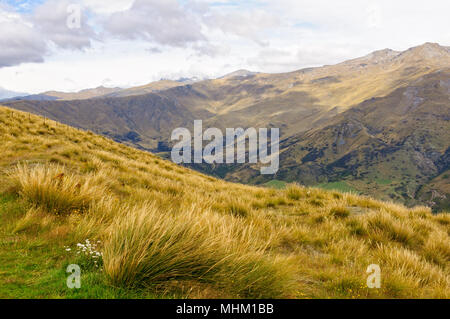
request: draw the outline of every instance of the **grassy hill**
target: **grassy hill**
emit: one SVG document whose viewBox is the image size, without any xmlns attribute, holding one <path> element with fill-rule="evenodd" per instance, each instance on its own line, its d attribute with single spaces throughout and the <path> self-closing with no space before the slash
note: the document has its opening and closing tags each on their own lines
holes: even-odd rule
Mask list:
<svg viewBox="0 0 450 319">
<path fill-rule="evenodd" d="M 0 298 L 147 298 L 194 297 L 277 298 L 450 298 L 450 264 L 450 218 L 448 214 L 431 214 L 430 209 L 421 206 L 413 209 L 352 194 L 289 185 L 284 189 L 254 187 L 222 181 L 176 165 L 145 152 L 117 143 L 88 131 L 79 130 L 27 113 L 0 107 L 0 139 L 3 145 L 0 160 Z M 80 264 L 82 270 L 81 289 L 72 291 L 66 287 L 66 265 Z M 381 268 L 381 289 L 370 289 L 366 287 L 367 267 L 377 263 Z"/>
<path fill-rule="evenodd" d="M 433 206 L 434 212 L 448 209 L 450 179 L 445 179 L 426 190 L 422 189 L 449 168 L 449 85 L 450 49 L 437 44 L 427 43 L 402 52 L 386 49 L 335 65 L 311 68 L 280 74 L 253 73 L 243 70 L 218 79 L 202 81 L 185 85 L 179 82 L 163 81 L 110 94 L 108 98 L 62 101 L 16 101 L 6 103 L 10 107 L 41 115 L 73 126 L 91 130 L 115 140 L 137 148 L 159 152 L 165 151 L 172 130 L 178 127 L 192 128 L 194 119 L 203 119 L 204 128 L 211 127 L 279 127 L 282 136 L 280 171 L 274 179 L 316 186 L 342 185 L 383 200 L 392 200 L 409 205 L 424 204 Z M 263 184 L 269 181 L 256 174 L 257 168 L 248 165 L 238 166 L 211 166 L 204 164 L 190 167 L 232 181 Z M 446 198 L 434 201 L 432 192 Z"/>
<path fill-rule="evenodd" d="M 145 85 L 124 89 L 104 95 L 104 97 L 123 97 L 141 95 L 157 92 L 184 85 L 189 84 L 187 83 L 178 81 L 166 80 L 161 80 L 152 82 Z"/>
</svg>

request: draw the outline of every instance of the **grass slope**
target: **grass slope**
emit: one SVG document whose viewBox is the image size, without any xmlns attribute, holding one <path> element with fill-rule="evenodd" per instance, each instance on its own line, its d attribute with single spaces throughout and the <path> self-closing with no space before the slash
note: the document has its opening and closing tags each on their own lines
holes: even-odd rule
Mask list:
<svg viewBox="0 0 450 319">
<path fill-rule="evenodd" d="M 290 185 L 281 190 L 234 184 L 209 177 L 99 136 L 35 116 L 6 108 L 0 108 L 0 138 L 2 142 L 0 208 L 0 298 L 169 298 L 173 297 L 294 298 L 449 298 L 449 248 L 450 218 L 448 214 L 432 215 L 428 208 L 419 207 L 412 209 L 351 194 Z M 82 271 L 82 287 L 78 291 L 66 288 L 66 266 L 73 263 L 80 264 Z M 381 289 L 368 289 L 366 269 L 371 264 L 380 264 L 382 283 Z"/>
</svg>

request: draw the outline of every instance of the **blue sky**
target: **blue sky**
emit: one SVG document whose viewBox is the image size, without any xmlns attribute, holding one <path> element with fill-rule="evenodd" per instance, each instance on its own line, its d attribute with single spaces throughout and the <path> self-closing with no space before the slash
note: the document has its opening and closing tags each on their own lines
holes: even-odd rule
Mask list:
<svg viewBox="0 0 450 319">
<path fill-rule="evenodd" d="M 449 3 L 445 1 L 429 0 L 425 2 L 417 0 L 267 0 L 263 1 L 161 0 L 0 0 L 0 59 L 0 88 L 15 91 L 37 93 L 49 90 L 75 91 L 99 85 L 124 87 L 143 84 L 163 78 L 176 79 L 182 77 L 216 77 L 240 69 L 264 72 L 286 72 L 306 67 L 337 63 L 347 59 L 358 57 L 380 49 L 389 48 L 401 50 L 428 42 L 437 42 L 443 45 L 450 45 Z M 67 21 L 73 11 L 68 6 L 80 4 L 80 27 L 68 28 Z"/>
<path fill-rule="evenodd" d="M 35 7 L 42 4 L 45 0 L 0 0 L 0 3 L 5 3 L 16 10 L 17 12 L 26 13 L 32 12 Z"/>
</svg>

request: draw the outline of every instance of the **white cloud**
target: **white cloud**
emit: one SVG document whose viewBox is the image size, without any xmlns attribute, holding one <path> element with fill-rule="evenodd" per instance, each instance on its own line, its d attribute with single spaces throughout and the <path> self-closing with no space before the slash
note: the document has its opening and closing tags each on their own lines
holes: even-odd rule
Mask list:
<svg viewBox="0 0 450 319">
<path fill-rule="evenodd" d="M 97 38 L 94 32 L 87 22 L 87 16 L 89 12 L 85 8 L 84 11 L 79 3 L 75 4 L 68 0 L 50 0 L 36 8 L 32 16 L 31 20 L 39 32 L 48 40 L 52 42 L 56 45 L 64 49 L 81 49 L 90 47 L 92 39 Z"/>
<path fill-rule="evenodd" d="M 73 91 L 106 83 L 111 86 L 141 84 L 164 77 L 217 76 L 243 68 L 265 72 L 284 72 L 306 67 L 335 63 L 367 54 L 375 50 L 387 48 L 402 50 L 427 42 L 436 42 L 450 46 L 450 21 L 447 16 L 450 9 L 450 2 L 431 0 L 425 2 L 417 0 L 274 0 L 270 1 L 186 0 L 69 0 L 84 6 L 81 29 L 69 30 L 66 25 L 68 0 L 46 0 L 44 4 L 24 13 L 22 8 L 14 13 L 10 8 L 0 6 L 0 86 L 9 90 L 37 92 L 52 89 Z"/>
<path fill-rule="evenodd" d="M 27 62 L 43 62 L 43 57 L 46 51 L 46 45 L 44 40 L 40 36 L 38 32 L 24 19 L 18 14 L 11 12 L 4 7 L 0 7 L 0 68 L 3 67 L 15 65 Z"/>
<path fill-rule="evenodd" d="M 113 36 L 117 36 L 124 39 L 137 39 L 149 41 L 160 44 L 181 47 L 194 43 L 206 40 L 202 33 L 199 18 L 189 7 L 184 7 L 175 0 L 136 0 L 128 10 L 113 13 L 107 21 L 104 28 Z"/>
<path fill-rule="evenodd" d="M 209 28 L 217 28 L 225 33 L 229 33 L 250 39 L 263 46 L 268 46 L 268 39 L 264 34 L 271 28 L 278 27 L 280 23 L 277 17 L 261 9 L 255 9 L 245 12 L 234 10 L 224 13 L 223 10 L 214 10 L 204 19 Z"/>
</svg>

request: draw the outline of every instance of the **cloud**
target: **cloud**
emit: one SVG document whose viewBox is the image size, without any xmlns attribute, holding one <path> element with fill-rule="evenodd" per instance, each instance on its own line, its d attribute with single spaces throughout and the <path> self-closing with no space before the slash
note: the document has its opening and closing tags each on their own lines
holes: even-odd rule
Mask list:
<svg viewBox="0 0 450 319">
<path fill-rule="evenodd" d="M 264 49 L 259 51 L 257 55 L 248 59 L 247 63 L 258 70 L 264 69 L 265 72 L 275 72 L 281 68 L 291 67 L 296 62 L 296 58 L 294 54 L 288 50 L 270 49 Z"/>
<path fill-rule="evenodd" d="M 36 28 L 42 35 L 45 39 L 50 41 L 59 47 L 65 49 L 81 49 L 90 47 L 92 39 L 96 38 L 96 35 L 92 28 L 87 23 L 87 16 L 89 12 L 78 4 L 74 4 L 68 0 L 50 0 L 35 9 L 31 19 Z"/>
<path fill-rule="evenodd" d="M 275 0 L 250 0 L 244 1 L 226 0 L 31 0 L 6 0 L 10 7 L 0 6 L 0 85 L 8 90 L 36 92 L 53 89 L 76 90 L 91 86 L 99 86 L 105 78 L 110 78 L 114 85 L 138 85 L 169 75 L 188 77 L 195 75 L 212 77 L 242 69 L 266 72 L 286 72 L 306 67 L 335 63 L 365 55 L 373 51 L 385 48 L 401 50 L 427 42 L 438 42 L 443 45 L 450 45 L 449 18 L 450 2 L 431 0 L 425 2 L 418 0 Z M 80 29 L 67 29 L 67 1 L 83 5 Z M 64 81 L 66 75 L 75 80 L 75 85 Z M 39 64 L 25 62 L 45 62 Z"/>
<path fill-rule="evenodd" d="M 26 21 L 18 14 L 10 11 L 5 7 L 0 6 L 0 68 L 10 66 L 16 65 L 27 62 L 43 62 L 43 57 L 47 50 L 46 44 L 38 32 Z"/>
<path fill-rule="evenodd" d="M 201 23 L 197 12 L 192 9 L 198 9 L 198 7 L 182 6 L 177 0 L 136 0 L 128 10 L 113 13 L 105 23 L 105 30 L 114 36 L 124 39 L 138 39 L 148 41 L 158 44 L 179 47 L 184 47 L 190 44 L 206 41 L 201 29 Z"/>
<path fill-rule="evenodd" d="M 252 9 L 248 11 L 242 11 L 237 8 L 230 10 L 226 10 L 229 12 L 224 12 L 224 10 L 214 10 L 203 19 L 209 28 L 216 28 L 225 33 L 236 35 L 240 37 L 249 39 L 257 43 L 262 46 L 266 46 L 269 45 L 265 32 L 269 29 L 278 27 L 280 23 L 279 19 L 275 16 L 261 9 Z"/>
<path fill-rule="evenodd" d="M 71 29 L 68 24 L 68 20 L 73 12 L 70 11 L 71 2 L 67 0 L 51 0 L 35 7 L 33 11 L 25 13 L 20 12 L 23 7 L 15 8 L 10 6 L 0 5 L 0 68 L 18 65 L 24 63 L 40 63 L 44 62 L 44 57 L 49 54 L 49 44 L 52 43 L 57 47 L 65 49 L 81 49 L 90 47 L 92 39 L 97 37 L 92 28 L 87 24 L 86 11 L 80 10 L 80 25 Z"/>
<path fill-rule="evenodd" d="M 152 54 L 158 54 L 163 53 L 163 50 L 161 48 L 155 47 L 151 47 L 147 49 L 147 53 L 148 52 Z"/>
</svg>

